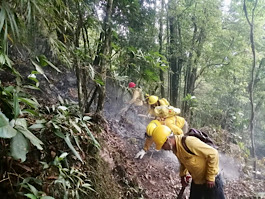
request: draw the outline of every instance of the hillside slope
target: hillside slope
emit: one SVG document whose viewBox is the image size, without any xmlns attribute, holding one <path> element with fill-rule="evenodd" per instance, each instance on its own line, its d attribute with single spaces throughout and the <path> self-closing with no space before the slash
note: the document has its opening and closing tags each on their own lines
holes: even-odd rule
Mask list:
<svg viewBox="0 0 265 199">
<path fill-rule="evenodd" d="M 144 135 L 146 126 L 152 119 L 142 116 L 146 114 L 146 107 L 130 107 L 127 112 L 121 115 L 120 110 L 126 106 L 126 101 L 131 97 L 123 88 L 111 81 L 108 81 L 107 88 L 107 94 L 104 112 L 107 122 L 104 126 L 103 124 L 90 123 L 90 129 L 99 141 L 101 145 L 99 152 L 94 150 L 89 144 L 87 135 L 81 135 L 80 148 L 76 147 L 86 162 L 82 164 L 72 155 L 69 149 L 61 139 L 58 143 L 58 138 L 50 132 L 42 132 L 42 137 L 47 144 L 41 154 L 33 146 L 26 162 L 22 163 L 12 160 L 8 157 L 4 156 L 1 161 L 1 169 L 0 190 L 1 198 L 23 198 L 14 193 L 20 187 L 16 183 L 23 179 L 30 177 L 30 179 L 43 179 L 43 186 L 35 185 L 43 191 L 58 198 L 62 198 L 63 191 L 55 183 L 58 178 L 58 172 L 51 168 L 44 170 L 40 160 L 41 156 L 45 155 L 47 163 L 64 151 L 69 153 L 69 162 L 70 166 L 85 174 L 88 174 L 95 192 L 91 192 L 90 197 L 93 199 L 115 199 L 119 198 L 130 199 L 140 198 L 153 199 L 171 199 L 175 198 L 181 187 L 178 175 L 178 160 L 172 153 L 164 151 L 157 152 L 153 148 L 140 160 L 134 158 L 135 154 L 140 150 L 144 142 Z M 252 198 L 259 192 L 265 191 L 265 184 L 263 180 L 253 180 L 242 178 L 241 168 L 236 159 L 222 154 L 221 159 L 221 173 L 225 180 L 225 194 L 228 199 L 241 198 Z M 49 84 L 41 77 L 41 90 L 31 93 L 36 97 L 43 107 L 46 105 L 55 105 L 58 101 L 57 95 L 59 95 L 66 99 L 77 100 L 77 94 L 74 73 L 69 70 L 66 75 L 60 74 L 55 74 L 51 71 L 44 71 L 53 84 Z M 7 85 L 11 83 L 13 79 L 8 77 L 3 71 L 0 75 L 3 82 Z M 20 68 L 22 73 L 27 76 L 30 72 Z M 187 197 L 189 193 L 189 188 L 187 188 L 184 195 Z M 30 122 L 35 118 L 27 118 Z M 6 147 L 8 144 L 1 139 Z M 16 175 L 10 178 L 9 174 Z"/>
</svg>

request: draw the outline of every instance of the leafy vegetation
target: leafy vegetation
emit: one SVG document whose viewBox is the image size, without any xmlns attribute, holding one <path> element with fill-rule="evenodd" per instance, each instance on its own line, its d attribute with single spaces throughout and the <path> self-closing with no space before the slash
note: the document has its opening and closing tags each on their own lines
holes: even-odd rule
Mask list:
<svg viewBox="0 0 265 199">
<path fill-rule="evenodd" d="M 218 0 L 197 1 L 193 0 L 168 1 L 108 0 L 87 1 L 69 0 L 46 1 L 42 0 L 2 0 L 0 7 L 0 119 L 1 158 L 1 175 L 5 173 L 4 168 L 10 166 L 9 157 L 19 165 L 33 163 L 32 153 L 47 166 L 45 173 L 51 168 L 56 168 L 56 184 L 63 192 L 65 198 L 77 198 L 88 193 L 96 195 L 99 188 L 88 179 L 90 175 L 84 173 L 80 167 L 73 167 L 73 159 L 82 165 L 88 164 L 85 156 L 88 152 L 101 150 L 97 135 L 102 130 L 94 127 L 95 122 L 104 123 L 103 109 L 106 97 L 106 86 L 110 78 L 123 87 L 132 80 L 148 94 L 155 94 L 168 99 L 172 105 L 181 108 L 183 116 L 188 120 L 191 126 L 198 127 L 209 126 L 217 131 L 216 140 L 221 137 L 221 130 L 227 131 L 226 139 L 240 147 L 247 165 L 253 161 L 253 168 L 257 173 L 265 154 L 264 91 L 265 44 L 264 39 L 264 0 L 232 1 L 228 6 Z M 33 93 L 44 92 L 48 88 L 54 87 L 56 79 L 49 76 L 49 72 L 65 75 L 65 68 L 74 70 L 77 81 L 78 104 L 59 97 L 56 104 L 42 103 Z M 30 172 L 34 177 L 15 175 L 11 176 L 17 180 L 28 198 L 49 198 L 51 194 L 41 188 L 47 181 L 36 178 L 41 172 Z M 93 179 L 102 179 L 101 173 Z M 104 163 L 97 160 L 96 165 Z M 70 160 L 70 166 L 65 165 Z M 101 197 L 110 194 L 106 192 Z M 51 144 L 55 148 L 49 148 Z"/>
</svg>

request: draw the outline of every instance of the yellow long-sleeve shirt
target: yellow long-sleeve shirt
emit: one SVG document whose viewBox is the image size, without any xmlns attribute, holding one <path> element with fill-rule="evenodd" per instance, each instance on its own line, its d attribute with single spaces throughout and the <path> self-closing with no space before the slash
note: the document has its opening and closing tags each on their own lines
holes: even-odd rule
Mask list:
<svg viewBox="0 0 265 199">
<path fill-rule="evenodd" d="M 193 155 L 187 152 L 183 147 L 181 141 L 183 135 L 177 135 L 175 136 L 176 140 L 176 152 L 175 154 L 179 160 L 181 164 L 180 169 L 180 176 L 186 175 L 188 171 L 189 172 L 195 184 L 203 184 L 207 182 L 205 181 L 215 181 L 215 177 L 218 173 L 219 169 L 219 158 L 218 151 L 212 147 L 203 142 L 197 138 L 193 136 L 187 136 L 185 142 L 190 151 L 194 153 L 196 155 Z"/>
</svg>

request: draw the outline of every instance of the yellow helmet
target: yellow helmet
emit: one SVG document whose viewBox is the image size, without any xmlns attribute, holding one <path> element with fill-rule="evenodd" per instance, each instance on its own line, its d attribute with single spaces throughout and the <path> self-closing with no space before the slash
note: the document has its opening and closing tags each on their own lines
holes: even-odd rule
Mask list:
<svg viewBox="0 0 265 199">
<path fill-rule="evenodd" d="M 156 150 L 160 150 L 166 141 L 168 136 L 171 134 L 171 129 L 168 127 L 164 125 L 160 125 L 153 131 L 152 136 L 154 143 L 155 141 L 156 146 Z"/>
<path fill-rule="evenodd" d="M 146 132 L 148 136 L 152 136 L 152 134 L 155 128 L 159 126 L 160 125 L 162 124 L 157 120 L 153 120 L 147 125 L 146 130 Z"/>
<path fill-rule="evenodd" d="M 151 105 L 154 104 L 158 101 L 159 98 L 156 96 L 152 95 L 150 96 L 149 97 L 148 103 Z"/>
</svg>

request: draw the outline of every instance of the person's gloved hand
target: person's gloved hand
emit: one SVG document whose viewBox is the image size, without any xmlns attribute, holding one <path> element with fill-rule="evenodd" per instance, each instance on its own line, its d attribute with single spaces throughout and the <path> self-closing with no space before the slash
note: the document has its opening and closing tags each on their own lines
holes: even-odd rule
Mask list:
<svg viewBox="0 0 265 199">
<path fill-rule="evenodd" d="M 184 187 L 188 186 L 189 182 L 190 184 L 191 179 L 191 175 L 186 175 L 181 177 L 181 181 L 182 187 Z"/>
<path fill-rule="evenodd" d="M 213 181 L 207 181 L 206 184 L 208 188 L 213 188 L 215 186 L 215 182 Z"/>
<path fill-rule="evenodd" d="M 146 153 L 144 149 L 140 150 L 135 156 L 136 160 L 137 158 L 142 159 L 145 154 Z"/>
</svg>

